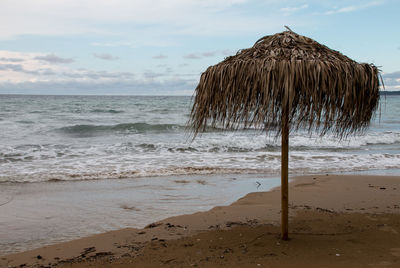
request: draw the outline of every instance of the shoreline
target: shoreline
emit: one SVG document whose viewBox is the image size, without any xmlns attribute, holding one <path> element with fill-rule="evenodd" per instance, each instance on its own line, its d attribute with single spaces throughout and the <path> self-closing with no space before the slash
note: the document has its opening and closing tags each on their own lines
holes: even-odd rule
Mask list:
<svg viewBox="0 0 400 268">
<path fill-rule="evenodd" d="M 146 264 L 146 257 L 149 253 L 149 246 L 157 242 L 162 250 L 162 243 L 176 243 L 181 240 L 200 235 L 209 235 L 213 232 L 235 232 L 241 228 L 243 232 L 249 232 L 253 229 L 269 226 L 272 233 L 279 232 L 280 210 L 280 189 L 276 187 L 267 192 L 257 192 L 248 194 L 227 206 L 217 206 L 207 211 L 167 218 L 149 225 L 142 229 L 129 228 L 113 231 L 15 254 L 0 257 L 0 266 L 17 266 L 23 264 L 28 266 L 41 265 L 70 265 L 75 264 L 79 267 L 84 267 L 92 262 L 108 262 L 116 263 L 121 267 L 130 261 L 143 260 Z M 370 220 L 365 215 L 374 218 L 374 215 L 384 214 L 386 218 L 400 217 L 400 176 L 352 175 L 315 175 L 294 177 L 290 183 L 289 198 L 290 210 L 289 235 L 295 227 L 298 234 L 311 227 L 306 225 L 309 219 L 312 229 L 307 231 L 312 234 L 315 223 L 311 220 L 313 217 L 334 220 L 328 217 L 334 215 L 338 220 L 343 216 L 355 217 L 354 221 Z M 386 229 L 394 236 L 400 232 L 399 226 L 386 225 Z M 391 247 L 396 253 L 390 255 L 395 259 L 400 257 L 400 243 Z M 318 232 L 335 231 L 335 227 L 322 225 L 317 228 Z M 299 217 L 303 220 L 303 225 L 296 226 Z M 177 247 L 176 252 L 183 251 L 182 247 Z M 177 263 L 178 258 L 169 264 Z M 157 257 L 151 259 L 156 262 Z M 224 258 L 225 262 L 230 260 Z M 397 257 L 397 247 L 399 252 Z"/>
<path fill-rule="evenodd" d="M 189 214 L 200 211 L 206 211 L 217 205 L 228 205 L 248 193 L 256 191 L 266 191 L 280 184 L 279 178 L 269 178 L 261 175 L 231 174 L 226 175 L 213 175 L 172 176 L 90 181 L 70 181 L 43 183 L 9 184 L 0 186 L 0 204 L 7 203 L 0 207 L 0 256 L 7 255 L 105 232 L 129 227 L 142 228 L 151 222 L 182 214 Z"/>
</svg>

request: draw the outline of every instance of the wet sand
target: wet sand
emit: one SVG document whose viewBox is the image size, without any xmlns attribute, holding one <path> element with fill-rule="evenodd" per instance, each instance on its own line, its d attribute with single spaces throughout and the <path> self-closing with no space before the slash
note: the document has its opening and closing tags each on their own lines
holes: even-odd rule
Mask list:
<svg viewBox="0 0 400 268">
<path fill-rule="evenodd" d="M 267 191 L 280 184 L 280 178 L 267 178 L 254 174 L 232 174 L 228 175 L 203 175 L 151 177 L 120 179 L 46 182 L 32 183 L 1 183 L 0 188 L 0 256 L 11 254 L 92 235 L 130 227 L 141 228 L 154 221 L 160 220 L 173 216 L 209 210 L 217 205 L 228 205 L 250 192 L 261 191 Z"/>
<path fill-rule="evenodd" d="M 208 211 L 168 218 L 149 225 L 143 229 L 135 229 L 131 228 L 114 231 L 21 253 L 0 257 L 0 266 L 20 266 L 104 267 L 298 267 L 400 267 L 400 176 L 344 176 L 321 175 L 317 176 L 298 177 L 290 185 L 290 216 L 289 223 L 290 241 L 279 240 L 280 200 L 279 188 L 266 192 L 251 193 L 228 206 L 216 207 Z"/>
</svg>

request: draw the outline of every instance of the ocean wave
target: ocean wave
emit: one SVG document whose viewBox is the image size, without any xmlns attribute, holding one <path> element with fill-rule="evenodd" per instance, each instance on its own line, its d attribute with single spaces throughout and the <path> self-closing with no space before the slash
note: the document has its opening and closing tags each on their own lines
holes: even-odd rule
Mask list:
<svg viewBox="0 0 400 268">
<path fill-rule="evenodd" d="M 357 148 L 362 148 L 367 146 L 376 145 L 391 145 L 400 144 L 400 132 L 382 132 L 380 133 L 368 133 L 361 135 L 351 136 L 345 139 L 341 140 L 333 135 L 326 135 L 322 137 L 311 136 L 303 133 L 295 133 L 290 135 L 289 142 L 290 149 L 295 150 L 303 151 L 314 150 L 316 149 L 325 151 L 326 150 L 330 151 L 343 150 L 351 150 Z M 268 145 L 271 149 L 276 148 L 280 149 L 280 139 L 275 140 L 277 141 L 271 140 L 267 141 Z"/>
<path fill-rule="evenodd" d="M 94 113 L 110 113 L 114 114 L 123 113 L 125 112 L 121 110 L 107 109 L 94 109 L 89 112 Z"/>
<path fill-rule="evenodd" d="M 127 134 L 144 133 L 150 132 L 155 133 L 171 132 L 184 129 L 185 127 L 175 124 L 159 124 L 137 123 L 122 123 L 124 124 L 108 125 L 76 125 L 64 127 L 57 129 L 56 132 L 66 134 L 70 136 L 77 137 L 89 137 L 105 135 L 113 133 Z"/>
<path fill-rule="evenodd" d="M 193 141 L 186 139 L 183 126 L 171 124 L 155 124 L 136 123 L 132 124 L 121 124 L 108 126 L 104 125 L 76 125 L 57 129 L 58 134 L 74 138 L 85 137 L 123 135 L 123 142 L 115 142 L 114 138 L 104 143 L 87 145 L 86 143 L 76 144 L 74 140 L 64 144 L 57 143 L 39 144 L 24 144 L 0 146 L 0 163 L 32 162 L 34 164 L 39 161 L 52 159 L 56 161 L 70 160 L 75 162 L 79 159 L 103 157 L 116 158 L 139 156 L 154 160 L 161 156 L 185 157 L 187 159 L 197 159 L 199 155 L 205 153 L 216 157 L 225 156 L 237 157 L 252 154 L 256 155 L 260 153 L 273 154 L 280 154 L 281 149 L 280 140 L 270 139 L 264 135 L 259 134 L 235 133 L 209 133 Z M 346 141 L 339 141 L 335 137 L 312 138 L 299 134 L 290 136 L 289 147 L 290 152 L 305 152 L 309 154 L 351 153 L 360 154 L 385 151 L 392 153 L 398 150 L 400 142 L 400 133 L 396 132 L 374 133 L 352 138 Z M 127 135 L 146 132 L 146 137 L 140 135 L 137 139 Z M 167 133 L 157 138 L 151 138 L 158 133 Z M 56 142 L 64 142 L 64 136 L 62 141 Z"/>
<path fill-rule="evenodd" d="M 54 159 L 63 158 L 74 158 L 74 155 L 88 155 L 93 152 L 91 152 L 86 149 L 82 148 L 74 148 L 69 145 L 53 144 L 22 144 L 14 146 L 0 146 L 0 164 L 4 164 L 16 162 L 37 162 L 37 161 Z"/>
<path fill-rule="evenodd" d="M 237 155 L 236 157 L 220 155 L 206 154 L 186 163 L 186 158 L 179 156 L 172 166 L 166 163 L 172 163 L 173 156 L 163 157 L 157 161 L 142 161 L 136 162 L 138 158 L 132 158 L 131 165 L 120 165 L 121 159 L 113 159 L 113 163 L 109 163 L 110 159 L 97 159 L 72 166 L 73 162 L 62 165 L 53 165 L 53 169 L 28 166 L 20 170 L 6 169 L 0 177 L 0 183 L 23 183 L 69 181 L 98 180 L 144 178 L 171 176 L 227 174 L 253 174 L 280 175 L 280 153 L 263 153 L 255 154 L 251 153 L 244 155 Z M 361 171 L 383 170 L 400 169 L 400 154 L 391 154 L 385 153 L 369 154 L 325 153 L 291 152 L 289 159 L 289 174 L 314 174 Z"/>
<path fill-rule="evenodd" d="M 25 124 L 33 124 L 36 122 L 29 120 L 18 120 L 20 121 L 16 121 L 16 123 Z"/>
<path fill-rule="evenodd" d="M 26 183 L 49 182 L 76 181 L 96 180 L 117 179 L 142 178 L 153 177 L 189 175 L 201 175 L 224 174 L 252 174 L 265 173 L 265 170 L 259 169 L 235 168 L 205 167 L 166 167 L 168 168 L 150 169 L 142 170 L 114 171 L 72 173 L 66 173 L 62 172 L 56 173 L 38 173 L 30 174 L 30 176 L 23 175 L 5 176 L 0 176 L 0 183 Z"/>
</svg>

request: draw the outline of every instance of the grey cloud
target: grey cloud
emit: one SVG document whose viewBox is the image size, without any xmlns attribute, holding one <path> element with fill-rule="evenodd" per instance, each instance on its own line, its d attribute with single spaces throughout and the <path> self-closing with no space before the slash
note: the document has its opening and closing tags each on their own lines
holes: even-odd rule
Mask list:
<svg viewBox="0 0 400 268">
<path fill-rule="evenodd" d="M 74 62 L 74 59 L 70 58 L 65 58 L 59 57 L 54 54 L 47 54 L 49 55 L 42 56 L 38 56 L 34 58 L 34 59 L 47 62 L 51 64 L 66 64 Z"/>
<path fill-rule="evenodd" d="M 50 69 L 48 68 L 44 68 L 36 70 L 27 70 L 20 64 L 0 64 L 0 70 L 6 71 L 10 71 L 23 73 L 33 75 L 55 75 L 56 73 Z"/>
<path fill-rule="evenodd" d="M 10 58 L 2 57 L 1 56 L 0 61 L 7 62 L 23 62 L 24 60 L 25 59 L 17 58 Z"/>
<path fill-rule="evenodd" d="M 400 90 L 400 71 L 395 71 L 397 72 L 387 73 L 383 74 L 382 77 L 383 80 L 385 85 L 386 90 Z"/>
<path fill-rule="evenodd" d="M 38 72 L 38 74 L 50 76 L 58 74 L 57 73 L 50 69 L 46 68 L 47 69 L 40 69 L 36 72 Z"/>
<path fill-rule="evenodd" d="M 164 76 L 165 75 L 161 73 L 157 73 L 152 71 L 147 71 L 143 73 L 143 75 L 145 78 L 146 79 L 152 79 Z"/>
<path fill-rule="evenodd" d="M 129 72 L 117 72 L 97 71 L 93 71 L 86 69 L 78 69 L 77 71 L 65 72 L 56 72 L 49 68 L 43 68 L 35 70 L 27 70 L 20 64 L 0 64 L 0 71 L 10 71 L 23 73 L 32 75 L 51 76 L 55 76 L 55 75 L 67 78 L 76 79 L 91 79 L 95 80 L 100 79 L 116 79 L 129 80 L 134 78 L 136 74 Z M 157 77 L 154 74 L 153 77 Z"/>
<path fill-rule="evenodd" d="M 211 57 L 219 55 L 227 56 L 228 55 L 233 55 L 234 53 L 234 51 L 227 49 L 223 50 L 213 51 L 211 51 L 200 53 L 193 53 L 183 56 L 186 59 L 199 59 L 207 57 Z"/>
<path fill-rule="evenodd" d="M 152 58 L 155 59 L 167 59 L 168 57 L 168 56 L 160 54 L 160 55 L 153 56 Z"/>
<path fill-rule="evenodd" d="M 166 73 L 167 72 L 172 72 L 173 70 L 172 66 L 168 64 L 159 64 L 155 66 L 159 69 L 164 69 Z M 148 72 L 149 72 L 149 70 L 145 70 Z"/>
<path fill-rule="evenodd" d="M 95 80 L 102 79 L 106 79 L 127 80 L 132 79 L 135 77 L 134 73 L 126 72 L 117 72 L 97 71 L 93 71 L 85 69 L 80 69 L 79 72 L 64 72 L 60 74 L 64 77 L 75 79 L 82 79 L 86 78 Z"/>
<path fill-rule="evenodd" d="M 93 56 L 100 59 L 105 60 L 117 60 L 120 58 L 107 53 L 101 54 L 94 53 Z"/>
<path fill-rule="evenodd" d="M 105 78 L 122 79 L 133 79 L 135 75 L 133 73 L 127 72 L 110 72 L 102 71 L 96 72 L 90 71 L 87 76 L 93 79 Z"/>
<path fill-rule="evenodd" d="M 155 81 L 142 81 L 138 80 L 126 81 L 99 82 L 75 81 L 51 82 L 34 82 L 12 83 L 0 83 L 0 94 L 33 94 L 66 95 L 183 95 L 192 95 L 195 87 L 198 81 L 191 79 L 169 79 L 171 80 L 161 82 Z"/>
<path fill-rule="evenodd" d="M 202 56 L 205 57 L 211 57 L 216 55 L 218 53 L 215 51 L 211 51 L 213 52 L 206 52 L 202 53 Z"/>
<path fill-rule="evenodd" d="M 185 59 L 200 59 L 206 57 L 210 57 L 214 56 L 219 52 L 215 51 L 208 51 L 210 52 L 196 53 L 192 53 L 184 56 Z"/>
<path fill-rule="evenodd" d="M 396 71 L 398 72 L 386 73 L 381 76 L 385 79 L 400 79 L 400 71 Z"/>
<path fill-rule="evenodd" d="M 20 72 L 24 72 L 24 69 L 22 65 L 20 64 L 0 64 L 0 70 L 9 71 Z"/>
<path fill-rule="evenodd" d="M 201 57 L 199 55 L 193 53 L 183 56 L 185 59 L 200 59 Z"/>
</svg>

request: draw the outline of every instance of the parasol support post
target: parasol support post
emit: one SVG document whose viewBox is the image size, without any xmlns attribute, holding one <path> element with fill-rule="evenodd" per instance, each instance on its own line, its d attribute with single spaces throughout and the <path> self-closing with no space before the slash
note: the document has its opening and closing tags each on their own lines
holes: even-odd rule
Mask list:
<svg viewBox="0 0 400 268">
<path fill-rule="evenodd" d="M 282 132 L 281 155 L 281 240 L 288 240 L 288 153 L 289 131 L 288 113 L 287 109 L 283 109 L 282 120 L 281 125 L 282 123 Z"/>
</svg>

